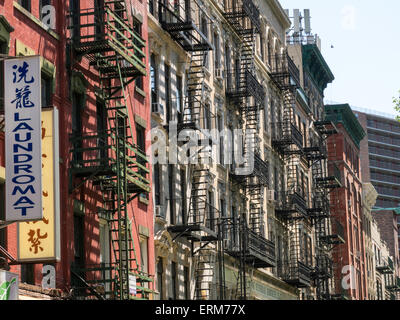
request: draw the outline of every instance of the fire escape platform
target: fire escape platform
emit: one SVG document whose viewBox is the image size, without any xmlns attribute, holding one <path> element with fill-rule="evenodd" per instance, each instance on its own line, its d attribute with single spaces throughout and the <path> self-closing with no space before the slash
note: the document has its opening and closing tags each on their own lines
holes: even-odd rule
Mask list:
<svg viewBox="0 0 400 320">
<path fill-rule="evenodd" d="M 312 269 L 307 266 L 301 262 L 299 260 L 298 263 L 297 267 L 291 267 L 292 271 L 291 269 L 292 276 L 289 277 L 285 279 L 282 279 L 287 283 L 293 285 L 299 288 L 306 288 L 311 286 L 312 278 L 311 279 Z"/>
<path fill-rule="evenodd" d="M 245 34 L 252 33 L 255 28 L 256 32 L 261 32 L 261 27 L 260 14 L 259 10 L 252 0 L 241 0 L 243 1 L 238 1 L 237 6 L 239 8 L 225 8 L 223 15 L 230 23 L 237 33 L 242 35 Z M 251 23 L 252 28 L 246 28 L 241 21 L 243 18 L 247 18 Z"/>
<path fill-rule="evenodd" d="M 98 21 L 93 21 L 89 23 L 79 25 L 80 34 L 72 38 L 72 42 L 75 50 L 79 55 L 86 56 L 92 63 L 98 60 L 109 59 L 113 57 L 106 54 L 111 52 L 118 55 L 119 59 L 125 63 L 124 68 L 125 74 L 130 69 L 130 76 L 146 76 L 146 66 L 144 61 L 145 55 L 143 49 L 146 45 L 144 39 L 139 35 L 116 14 L 110 8 L 104 7 L 104 17 Z M 90 9 L 79 12 L 81 17 L 97 16 L 95 9 Z M 102 30 L 102 33 L 97 33 L 96 30 Z M 74 26 L 68 28 L 73 30 Z"/>
<path fill-rule="evenodd" d="M 181 7 L 177 8 L 179 12 L 174 12 L 174 10 L 167 5 L 160 1 L 159 0 L 160 11 L 161 9 L 160 20 L 162 28 L 169 33 L 174 40 L 186 51 L 209 51 L 214 49 L 212 44 L 195 23 L 190 15 L 186 16 L 186 9 Z M 193 1 L 191 4 L 195 6 L 194 12 L 200 10 L 197 3 Z"/>
<path fill-rule="evenodd" d="M 198 224 L 191 225 L 176 225 L 167 227 L 168 232 L 177 234 L 181 237 L 187 238 L 187 239 L 195 242 L 198 241 L 215 241 L 219 239 L 217 232 L 216 232 L 205 226 Z"/>
</svg>

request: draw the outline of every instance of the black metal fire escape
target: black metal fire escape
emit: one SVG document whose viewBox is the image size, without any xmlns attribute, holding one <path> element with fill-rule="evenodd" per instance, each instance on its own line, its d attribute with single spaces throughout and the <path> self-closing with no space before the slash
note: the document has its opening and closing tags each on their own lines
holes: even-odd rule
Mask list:
<svg viewBox="0 0 400 320">
<path fill-rule="evenodd" d="M 153 281 L 142 269 L 142 265 L 136 256 L 135 243 L 132 232 L 132 225 L 128 211 L 128 205 L 136 197 L 150 192 L 149 172 L 146 154 L 135 144 L 133 135 L 125 91 L 125 87 L 139 76 L 146 75 L 145 56 L 145 41 L 132 27 L 124 1 L 105 1 L 94 2 L 92 7 L 84 9 L 74 8 L 70 13 L 71 44 L 74 50 L 73 55 L 72 70 L 77 67 L 81 58 L 86 57 L 90 67 L 89 71 L 93 78 L 98 78 L 98 96 L 105 101 L 105 128 L 85 128 L 80 132 L 73 133 L 71 138 L 72 150 L 70 193 L 78 189 L 86 183 L 90 183 L 90 188 L 99 192 L 103 207 L 98 209 L 98 216 L 108 221 L 110 233 L 110 246 L 114 255 L 109 263 L 98 265 L 88 264 L 71 268 L 71 274 L 77 283 L 75 293 L 85 296 L 94 296 L 100 299 L 146 299 L 152 291 L 148 287 L 148 282 Z M 130 287 L 136 286 L 136 292 L 131 292 Z"/>
<path fill-rule="evenodd" d="M 204 88 L 205 70 L 209 51 L 214 49 L 203 30 L 209 27 L 210 21 L 206 13 L 196 1 L 185 0 L 182 5 L 177 2 L 173 4 L 165 1 L 159 1 L 159 20 L 163 29 L 167 31 L 171 36 L 190 56 L 190 60 L 186 75 L 186 91 L 183 115 L 178 124 L 178 131 L 189 129 L 194 130 L 200 139 L 199 145 L 192 146 L 196 148 L 195 157 L 190 159 L 190 183 L 191 189 L 187 219 L 179 224 L 171 226 L 167 229 L 175 235 L 174 240 L 183 237 L 192 242 L 192 254 L 194 258 L 195 298 L 203 300 L 210 298 L 214 277 L 215 261 L 217 256 L 216 249 L 219 243 L 217 219 L 219 215 L 217 210 L 211 204 L 208 195 L 210 184 L 211 138 L 205 134 L 201 130 L 213 116 L 207 113 L 204 102 Z"/>
<path fill-rule="evenodd" d="M 304 150 L 307 158 L 310 163 L 312 169 L 313 183 L 310 206 L 308 212 L 313 221 L 315 232 L 315 265 L 312 276 L 316 290 L 316 296 L 317 300 L 325 300 L 332 299 L 332 289 L 333 267 L 332 252 L 333 246 L 344 242 L 344 232 L 343 227 L 338 221 L 334 220 L 330 213 L 330 192 L 335 189 L 341 187 L 341 178 L 340 173 L 335 164 L 328 161 L 328 156 L 326 143 L 326 139 L 331 135 L 337 132 L 336 127 L 329 121 L 318 121 L 314 123 L 316 135 L 311 138 L 309 144 Z"/>
<path fill-rule="evenodd" d="M 237 259 L 238 263 L 238 274 L 236 290 L 236 299 L 248 299 L 248 282 L 246 278 L 253 268 L 266 268 L 275 266 L 275 244 L 264 237 L 264 228 L 263 195 L 264 189 L 269 183 L 269 164 L 263 160 L 259 152 L 260 148 L 258 135 L 259 129 L 259 113 L 264 104 L 265 93 L 263 88 L 256 78 L 254 61 L 255 41 L 255 34 L 261 32 L 259 10 L 251 0 L 233 1 L 225 3 L 224 16 L 241 41 L 240 56 L 240 62 L 236 64 L 235 70 L 227 70 L 226 89 L 226 95 L 229 102 L 234 105 L 240 116 L 244 138 L 243 150 L 245 155 L 244 163 L 240 165 L 234 163 L 231 167 L 230 176 L 233 182 L 239 185 L 248 199 L 248 208 L 237 217 L 232 217 L 222 222 L 228 229 L 226 235 L 225 252 Z"/>
<path fill-rule="evenodd" d="M 300 172 L 302 157 L 304 157 L 303 144 L 303 136 L 297 127 L 294 114 L 296 106 L 296 92 L 300 85 L 300 72 L 286 51 L 282 54 L 276 54 L 272 62 L 270 75 L 272 80 L 281 91 L 283 96 L 283 115 L 280 110 L 276 110 L 277 121 L 272 124 L 272 146 L 281 156 L 286 168 L 286 184 L 278 193 L 275 211 L 276 217 L 282 226 L 283 234 L 287 242 L 288 257 L 281 257 L 278 263 L 278 275 L 288 283 L 299 288 L 307 288 L 311 286 L 311 277 L 312 265 L 310 235 L 311 231 L 311 222 L 307 213 L 309 197 L 304 187 Z"/>
</svg>

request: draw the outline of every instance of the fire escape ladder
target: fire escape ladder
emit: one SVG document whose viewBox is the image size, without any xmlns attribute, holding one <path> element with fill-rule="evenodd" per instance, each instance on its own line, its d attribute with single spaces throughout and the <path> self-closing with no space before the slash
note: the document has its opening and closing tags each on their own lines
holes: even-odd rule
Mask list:
<svg viewBox="0 0 400 320">
<path fill-rule="evenodd" d="M 214 289 L 212 285 L 214 279 L 214 275 L 216 264 L 216 255 L 215 248 L 213 248 L 208 245 L 202 245 L 202 242 L 199 242 L 200 246 L 196 253 L 194 261 L 195 268 L 194 272 L 195 278 L 195 300 L 210 300 L 212 290 Z"/>
<path fill-rule="evenodd" d="M 125 86 L 132 82 L 135 78 L 146 75 L 144 41 L 130 26 L 125 1 L 106 1 L 100 6 L 98 1 L 92 8 L 71 12 L 71 16 L 79 16 L 80 24 L 70 26 L 73 46 L 77 55 L 86 57 L 98 75 L 100 88 L 98 94 L 105 103 L 104 115 L 105 119 L 104 128 L 95 132 L 90 132 L 72 137 L 73 145 L 73 158 L 71 173 L 75 178 L 85 179 L 100 191 L 103 199 L 103 207 L 98 209 L 98 215 L 109 223 L 111 248 L 113 253 L 109 268 L 103 265 L 95 268 L 87 268 L 86 277 L 95 279 L 89 281 L 104 284 L 104 297 L 123 300 L 127 299 L 148 298 L 149 289 L 144 284 L 153 281 L 141 269 L 142 267 L 136 256 L 135 243 L 132 232 L 132 224 L 128 215 L 128 203 L 140 194 L 150 193 L 149 171 L 145 154 L 134 142 L 132 123 L 127 106 L 128 102 L 125 93 Z M 130 291 L 130 281 L 134 281 L 137 288 L 135 296 Z"/>
<path fill-rule="evenodd" d="M 169 232 L 177 234 L 175 238 L 183 237 L 192 242 L 194 260 L 193 265 L 195 281 L 194 298 L 199 300 L 210 299 L 216 264 L 216 256 L 215 252 L 221 244 L 217 229 L 218 225 L 217 220 L 219 213 L 212 205 L 209 198 L 211 151 L 212 144 L 210 137 L 201 129 L 212 129 L 211 121 L 215 121 L 215 117 L 206 107 L 204 102 L 205 92 L 205 71 L 207 67 L 208 53 L 213 47 L 205 33 L 205 29 L 210 23 L 210 19 L 198 1 L 185 0 L 180 2 L 171 2 L 159 1 L 159 20 L 163 29 L 168 32 L 175 41 L 188 53 L 190 58 L 186 74 L 185 95 L 182 118 L 178 119 L 178 131 L 192 130 L 199 140 L 199 145 L 192 146 L 196 151 L 190 160 L 189 179 L 191 187 L 187 219 L 180 224 L 168 227 Z"/>
</svg>

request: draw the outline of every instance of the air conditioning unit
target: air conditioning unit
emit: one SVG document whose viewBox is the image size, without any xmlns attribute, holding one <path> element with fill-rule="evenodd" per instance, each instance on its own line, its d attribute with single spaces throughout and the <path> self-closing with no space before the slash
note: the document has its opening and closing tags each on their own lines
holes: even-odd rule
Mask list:
<svg viewBox="0 0 400 320">
<path fill-rule="evenodd" d="M 223 245 L 224 249 L 229 249 L 230 244 L 230 240 L 228 239 L 223 239 Z"/>
<path fill-rule="evenodd" d="M 277 194 L 275 190 L 268 190 L 267 193 L 268 201 L 271 202 L 275 202 L 277 199 Z"/>
<path fill-rule="evenodd" d="M 160 103 L 153 103 L 152 106 L 152 114 L 156 116 L 162 120 L 164 119 L 164 106 Z"/>
<path fill-rule="evenodd" d="M 156 217 L 160 217 L 164 218 L 165 216 L 164 212 L 163 211 L 163 207 L 161 205 L 157 205 L 156 207 L 155 205 L 155 215 Z"/>
<path fill-rule="evenodd" d="M 215 78 L 219 80 L 222 80 L 223 78 L 223 70 L 221 68 L 217 68 L 216 70 L 215 68 Z"/>
</svg>

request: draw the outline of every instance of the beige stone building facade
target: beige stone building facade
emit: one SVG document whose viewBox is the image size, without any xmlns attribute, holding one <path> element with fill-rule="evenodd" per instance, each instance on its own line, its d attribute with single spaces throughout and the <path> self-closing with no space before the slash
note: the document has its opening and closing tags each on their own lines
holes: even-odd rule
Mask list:
<svg viewBox="0 0 400 320">
<path fill-rule="evenodd" d="M 263 0 L 187 1 L 149 1 L 149 37 L 153 140 L 153 197 L 155 212 L 156 287 L 159 299 L 329 299 L 332 292 L 330 246 L 341 240 L 332 228 L 326 190 L 341 182 L 328 171 L 323 139 L 330 133 L 323 119 L 323 91 L 333 77 L 315 42 L 287 44 L 287 33 L 292 23 L 277 0 Z M 187 140 L 194 135 L 201 139 L 187 150 Z M 185 163 L 184 158 L 191 152 L 188 162 L 198 156 L 200 163 Z M 212 128 L 220 135 L 208 134 Z M 165 148 L 160 141 L 169 140 Z"/>
</svg>

